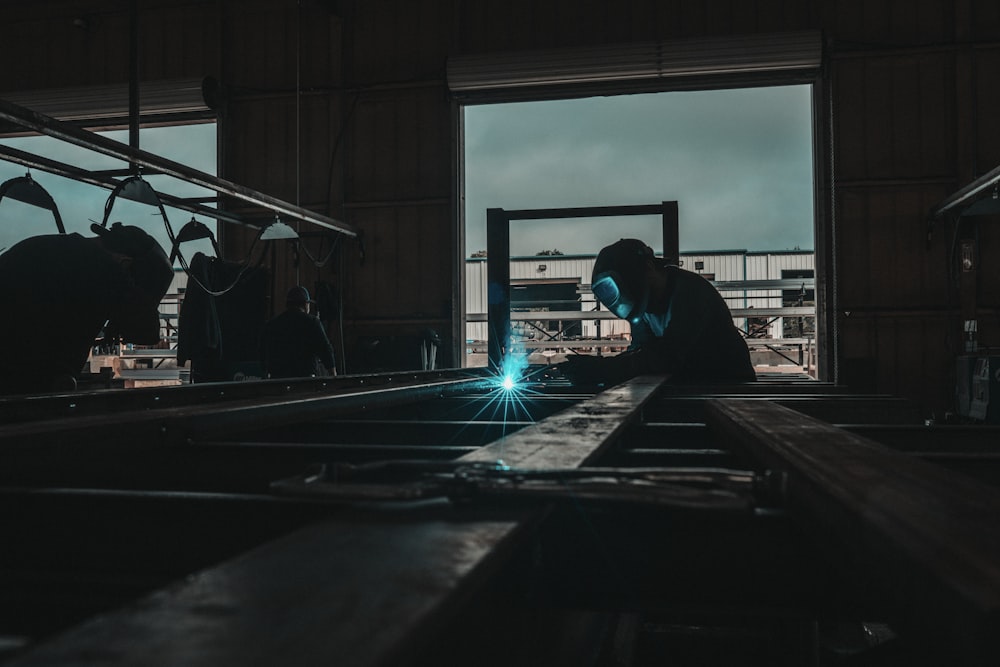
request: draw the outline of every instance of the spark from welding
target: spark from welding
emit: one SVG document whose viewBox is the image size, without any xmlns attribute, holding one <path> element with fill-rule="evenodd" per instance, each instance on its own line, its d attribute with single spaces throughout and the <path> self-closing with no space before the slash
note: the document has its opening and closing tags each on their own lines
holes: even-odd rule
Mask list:
<svg viewBox="0 0 1000 667">
<path fill-rule="evenodd" d="M 503 412 L 501 437 L 498 442 L 500 449 L 497 465 L 498 470 L 508 469 L 502 458 L 507 434 L 507 423 L 509 418 L 516 419 L 519 413 L 527 415 L 530 421 L 534 421 L 531 417 L 529 405 L 527 400 L 530 395 L 540 393 L 530 388 L 525 381 L 532 375 L 526 373 L 529 364 L 527 353 L 521 353 L 509 352 L 504 358 L 497 374 L 497 381 L 496 396 L 493 400 L 497 402 L 494 416 L 502 406 Z"/>
<path fill-rule="evenodd" d="M 531 379 L 537 372 L 528 370 L 528 355 L 524 353 L 508 353 L 490 380 L 491 388 L 486 395 L 482 406 L 471 419 L 470 423 L 482 420 L 497 422 L 502 426 L 500 436 L 494 442 L 501 447 L 497 470 L 506 469 L 506 464 L 502 462 L 503 450 L 505 439 L 509 432 L 508 424 L 525 421 L 534 422 L 530 401 L 531 395 L 543 395 L 543 393 L 529 386 Z"/>
</svg>

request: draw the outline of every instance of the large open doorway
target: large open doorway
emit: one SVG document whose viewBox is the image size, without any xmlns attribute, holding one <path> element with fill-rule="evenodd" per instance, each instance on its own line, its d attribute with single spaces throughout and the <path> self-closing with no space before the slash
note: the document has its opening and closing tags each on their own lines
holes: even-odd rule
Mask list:
<svg viewBox="0 0 1000 667">
<path fill-rule="evenodd" d="M 764 366 L 795 366 L 816 376 L 817 327 L 804 328 L 802 335 L 787 336 L 783 322 L 803 320 L 804 309 L 813 307 L 810 322 L 815 322 L 815 297 L 800 304 L 784 298 L 790 290 L 815 290 L 816 189 L 813 84 L 800 84 L 711 90 L 693 90 L 525 102 L 469 105 L 463 106 L 464 152 L 465 325 L 467 365 L 482 364 L 483 339 L 488 336 L 481 311 L 486 299 L 485 262 L 487 208 L 524 209 L 609 206 L 677 200 L 679 209 L 680 265 L 713 281 L 729 304 L 736 324 L 747 332 L 748 344 Z M 551 280 L 552 275 L 578 280 L 580 300 L 585 300 L 593 259 L 600 248 L 623 237 L 641 238 L 661 252 L 660 220 L 655 216 L 515 222 L 510 229 L 511 276 L 523 282 Z M 605 322 L 604 333 L 618 337 L 621 329 Z M 580 339 L 578 327 L 567 338 Z M 785 284 L 794 273 L 797 284 Z"/>
<path fill-rule="evenodd" d="M 174 264 L 174 277 L 158 308 L 160 322 L 159 343 L 140 345 L 98 333 L 86 363 L 77 379 L 90 387 L 132 387 L 177 385 L 188 381 L 188 369 L 178 364 L 177 346 L 181 308 L 189 281 L 184 262 L 200 252 L 213 256 L 218 254 L 218 224 L 212 216 L 193 214 L 166 204 L 160 209 L 158 193 L 169 193 L 173 201 L 197 202 L 214 213 L 215 193 L 161 173 L 135 173 L 126 162 L 46 135 L 23 134 L 0 137 L 0 145 L 9 159 L 0 159 L 0 189 L 11 196 L 0 198 L 0 254 L 27 238 L 60 233 L 93 236 L 92 225 L 107 226 L 119 221 L 142 229 L 155 239 Z M 214 176 L 217 171 L 216 146 L 217 124 L 213 121 L 192 122 L 188 120 L 175 124 L 163 123 L 139 129 L 140 144 L 148 151 Z M 128 129 L 103 129 L 97 134 L 121 143 L 128 142 Z M 19 190 L 4 188 L 9 184 L 17 184 Z M 193 229 L 201 230 L 196 235 L 184 232 Z"/>
</svg>

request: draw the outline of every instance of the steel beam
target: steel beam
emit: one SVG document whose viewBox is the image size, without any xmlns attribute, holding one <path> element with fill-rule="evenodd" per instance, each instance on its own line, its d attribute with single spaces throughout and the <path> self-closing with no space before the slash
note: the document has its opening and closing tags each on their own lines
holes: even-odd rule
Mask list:
<svg viewBox="0 0 1000 667">
<path fill-rule="evenodd" d="M 358 236 L 358 230 L 350 225 L 226 180 L 82 129 L 0 99 L 0 118 L 49 136 L 132 164 L 151 169 L 178 179 L 264 208 L 270 211 L 351 236 Z"/>
<path fill-rule="evenodd" d="M 282 399 L 274 396 L 230 401 L 223 404 L 189 405 L 124 413 L 103 413 L 10 424 L 0 430 L 0 457 L 44 445 L 60 446 L 72 442 L 91 447 L 127 443 L 132 446 L 179 445 L 202 439 L 212 439 L 258 429 L 409 403 L 456 392 L 468 391 L 489 386 L 492 381 L 479 377 L 422 382 L 404 383 L 396 386 L 378 386 L 371 389 L 355 388 L 318 395 L 295 396 Z"/>
<path fill-rule="evenodd" d="M 569 468 L 582 466 L 594 460 L 607 448 L 617 443 L 630 425 L 639 421 L 644 407 L 664 380 L 662 376 L 640 376 L 598 394 L 594 398 L 562 411 L 536 424 L 532 425 L 461 458 L 465 462 L 495 463 L 502 460 L 506 466 L 530 468 Z"/>
<path fill-rule="evenodd" d="M 443 382 L 459 381 L 463 392 L 487 391 L 493 388 L 484 369 L 462 369 L 454 370 L 416 371 L 361 375 L 344 375 L 333 377 L 280 379 L 249 382 L 202 383 L 177 386 L 129 389 L 78 391 L 61 394 L 50 393 L 26 396 L 0 397 L 0 425 L 67 417 L 111 415 L 172 407 L 219 407 L 229 402 L 283 400 L 320 395 L 329 396 L 338 393 L 367 391 L 374 392 L 380 389 L 428 386 Z M 379 405 L 376 397 L 370 407 Z"/>
<path fill-rule="evenodd" d="M 98 173 L 39 156 L 7 146 L 0 145 L 0 159 L 97 187 L 114 190 L 120 185 L 120 181 L 114 178 L 102 176 Z M 157 192 L 157 196 L 167 205 L 177 209 L 231 223 L 247 225 L 247 221 L 226 210 L 202 205 L 188 199 L 164 193 Z"/>
<path fill-rule="evenodd" d="M 780 395 L 776 393 L 747 397 L 742 400 L 761 402 L 774 402 L 830 423 L 879 424 L 923 424 L 917 405 L 903 399 L 877 395 L 849 395 L 831 396 L 802 394 L 791 396 Z M 707 406 L 712 397 L 693 394 L 689 396 L 667 396 L 653 402 L 647 410 L 646 417 L 649 421 L 705 423 Z"/>
<path fill-rule="evenodd" d="M 930 664 L 995 665 L 1000 663 L 1000 490 L 895 451 L 772 402 L 720 399 L 709 402 L 707 423 L 721 437 L 774 473 L 784 476 L 785 504 L 806 530 L 828 550 L 831 560 L 844 568 L 859 585 L 882 591 L 884 599 L 893 606 L 894 626 L 927 649 Z"/>
<path fill-rule="evenodd" d="M 377 520 L 363 515 L 312 525 L 148 597 L 136 607 L 96 618 L 10 661 L 11 666 L 82 664 L 95 667 L 137 663 L 148 666 L 185 665 L 190 667 L 259 664 L 297 666 L 322 664 L 363 665 L 403 664 L 439 627 L 455 618 L 465 594 L 481 587 L 503 562 L 513 543 L 530 531 L 528 523 L 508 520 L 456 521 L 425 516 L 419 521 L 403 518 Z"/>
</svg>

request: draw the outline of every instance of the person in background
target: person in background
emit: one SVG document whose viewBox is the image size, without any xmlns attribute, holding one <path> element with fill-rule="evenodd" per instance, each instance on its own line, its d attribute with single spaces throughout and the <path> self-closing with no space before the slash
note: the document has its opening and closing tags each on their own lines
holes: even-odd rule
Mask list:
<svg viewBox="0 0 1000 667">
<path fill-rule="evenodd" d="M 640 374 L 664 374 L 677 383 L 750 382 L 756 379 L 748 348 L 742 336 L 733 323 L 731 313 L 718 291 L 703 277 L 668 264 L 656 257 L 649 246 L 637 239 L 623 239 L 600 250 L 593 269 L 591 287 L 596 298 L 618 317 L 629 320 L 633 340 L 628 350 L 618 356 L 598 357 L 586 355 L 572 356 L 557 366 L 570 381 L 588 384 L 613 384 Z"/>
<path fill-rule="evenodd" d="M 288 290 L 286 297 L 286 309 L 266 323 L 261 336 L 260 356 L 266 377 L 275 378 L 306 377 L 326 374 L 336 375 L 335 359 L 332 346 L 319 319 L 308 312 L 312 302 L 307 288 L 297 285 Z"/>
<path fill-rule="evenodd" d="M 156 240 L 140 228 L 116 222 L 109 228 L 91 225 L 96 237 L 85 237 L 77 233 L 35 236 L 17 243 L 0 256 L 0 311 L 5 315 L 0 331 L 0 394 L 18 394 L 75 389 L 77 380 L 103 327 L 106 339 L 120 339 L 135 344 L 152 345 L 160 341 L 159 305 L 173 278 L 173 270 L 166 254 Z"/>
</svg>

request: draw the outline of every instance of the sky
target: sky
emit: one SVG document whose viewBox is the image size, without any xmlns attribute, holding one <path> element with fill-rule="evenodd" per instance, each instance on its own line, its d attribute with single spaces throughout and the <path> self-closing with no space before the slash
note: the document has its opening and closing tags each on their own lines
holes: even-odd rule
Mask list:
<svg viewBox="0 0 1000 667">
<path fill-rule="evenodd" d="M 487 208 L 522 209 L 647 204 L 678 200 L 681 251 L 736 249 L 758 250 L 813 249 L 813 167 L 811 86 L 798 86 L 625 95 L 572 100 L 469 106 L 465 107 L 466 256 L 486 247 L 485 220 Z M 511 255 L 518 256 L 556 249 L 566 254 L 595 254 L 600 248 L 625 236 L 645 239 L 657 252 L 663 248 L 660 221 L 655 215 L 637 217 L 548 221 L 516 221 L 511 224 Z"/>
<path fill-rule="evenodd" d="M 216 126 L 213 122 L 183 126 L 142 128 L 139 148 L 211 174 L 216 174 Z M 93 236 L 90 228 L 91 222 L 102 223 L 105 205 L 112 191 L 36 170 L 30 170 L 32 179 L 43 187 L 54 199 L 67 232 Z M 49 211 L 5 197 L 0 202 L 0 252 L 25 238 L 41 234 L 56 234 L 57 229 L 53 216 Z M 127 166 L 123 162 L 47 136 L 31 136 L 0 139 L 0 143 L 75 166 L 90 169 L 118 169 Z M 116 198 L 108 224 L 117 221 L 138 226 L 154 236 L 168 254 L 170 246 L 164 222 L 156 207 Z M 210 191 L 164 176 L 150 176 L 146 179 L 155 190 L 183 197 L 210 196 Z M 29 169 L 0 159 L 0 182 L 24 175 Z M 174 234 L 192 217 L 188 212 L 167 208 L 167 216 Z M 212 253 L 210 241 L 196 241 L 183 244 L 182 250 L 188 259 L 197 251 Z M 121 143 L 128 143 L 128 130 L 101 133 Z M 216 228 L 214 219 L 197 218 L 212 229 Z"/>
</svg>

